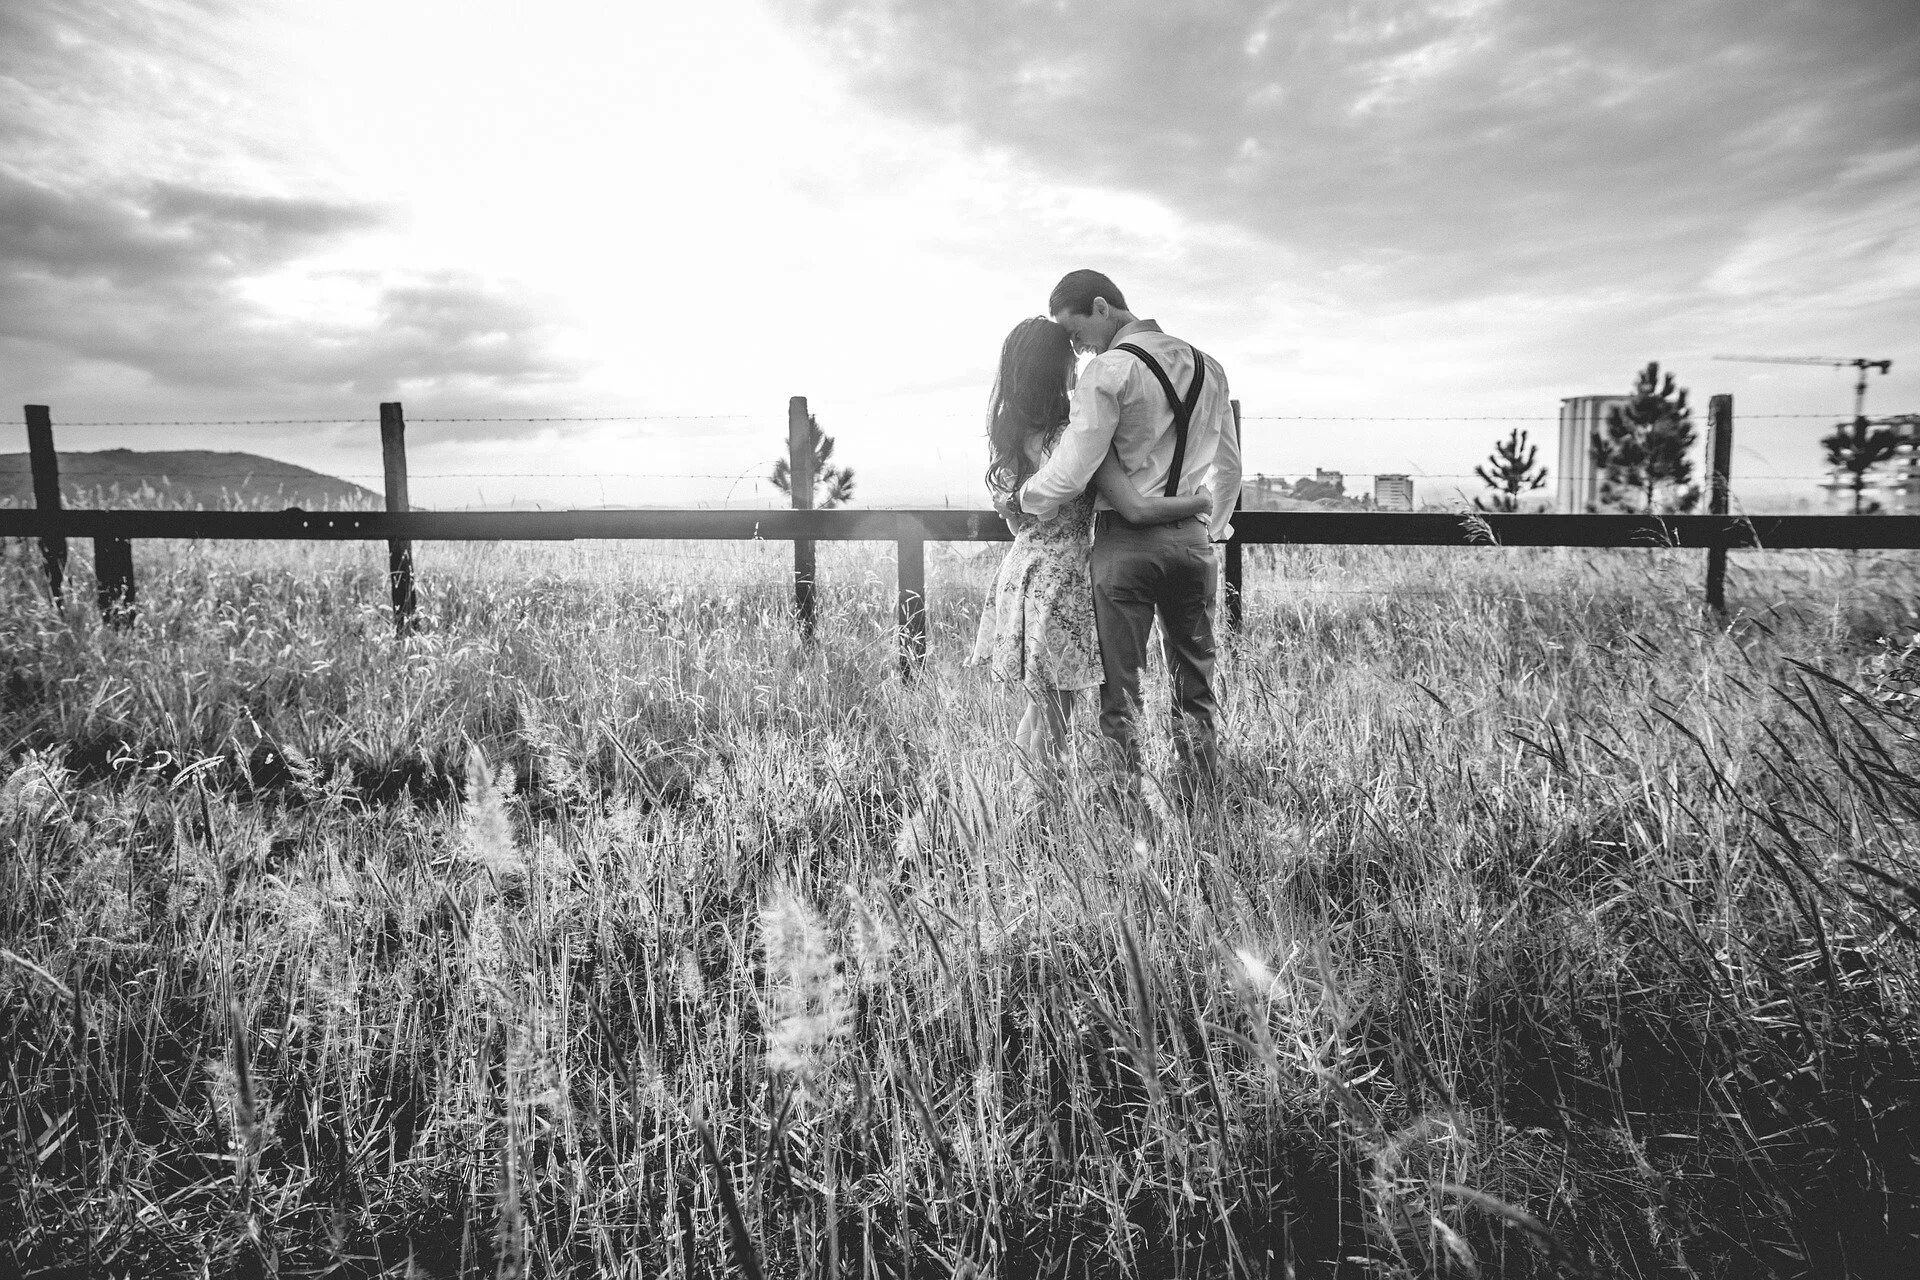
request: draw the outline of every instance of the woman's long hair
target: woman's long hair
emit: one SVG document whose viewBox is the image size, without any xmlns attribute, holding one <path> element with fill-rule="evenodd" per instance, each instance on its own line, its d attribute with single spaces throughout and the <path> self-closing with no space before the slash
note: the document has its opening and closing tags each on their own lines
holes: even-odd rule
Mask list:
<svg viewBox="0 0 1920 1280">
<path fill-rule="evenodd" d="M 1038 317 L 1019 322 L 1004 341 L 997 375 L 989 403 L 988 430 L 990 459 L 986 474 L 987 485 L 996 493 L 1012 493 L 1036 470 L 1026 446 L 1036 436 L 1049 447 L 1069 418 L 1070 404 L 1067 377 L 1073 344 L 1065 329 L 1050 319 Z"/>
</svg>

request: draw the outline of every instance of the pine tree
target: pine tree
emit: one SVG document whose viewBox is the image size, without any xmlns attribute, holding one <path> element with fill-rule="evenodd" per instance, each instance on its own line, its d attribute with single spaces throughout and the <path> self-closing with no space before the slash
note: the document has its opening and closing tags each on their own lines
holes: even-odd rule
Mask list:
<svg viewBox="0 0 1920 1280">
<path fill-rule="evenodd" d="M 854 495 L 855 473 L 850 467 L 830 465 L 836 442 L 820 428 L 816 415 L 809 414 L 808 423 L 815 481 L 815 507 L 829 509 L 850 501 Z M 781 493 L 791 498 L 791 476 L 789 459 L 783 457 L 777 460 L 769 477 L 770 483 Z"/>
<path fill-rule="evenodd" d="M 1475 474 L 1494 492 L 1486 498 L 1476 497 L 1473 503 L 1476 510 L 1492 512 L 1515 512 L 1519 510 L 1521 496 L 1544 487 L 1547 479 L 1547 468 L 1537 465 L 1537 446 L 1532 445 L 1525 429 L 1512 429 L 1506 441 L 1497 442 L 1486 463 L 1475 467 Z"/>
<path fill-rule="evenodd" d="M 1600 504 L 1629 512 L 1655 514 L 1689 512 L 1698 502 L 1702 492 L 1692 482 L 1695 436 L 1685 388 L 1677 388 L 1671 371 L 1662 378 L 1658 362 L 1650 362 L 1638 376 L 1628 404 L 1610 409 L 1604 432 L 1593 439 L 1592 459 L 1600 475 Z"/>
<path fill-rule="evenodd" d="M 1849 478 L 1848 486 L 1853 494 L 1853 515 L 1863 514 L 1863 496 L 1872 469 L 1898 452 L 1903 442 L 1900 433 L 1890 427 L 1874 425 L 1862 415 L 1850 422 L 1837 425 L 1834 431 L 1822 440 L 1828 465 L 1838 471 L 1845 471 Z"/>
</svg>

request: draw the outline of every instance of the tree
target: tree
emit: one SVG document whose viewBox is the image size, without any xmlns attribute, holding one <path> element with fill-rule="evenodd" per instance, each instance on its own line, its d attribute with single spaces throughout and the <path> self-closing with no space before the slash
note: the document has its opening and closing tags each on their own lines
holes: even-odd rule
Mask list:
<svg viewBox="0 0 1920 1280">
<path fill-rule="evenodd" d="M 1302 478 L 1293 485 L 1291 495 L 1295 500 L 1325 503 L 1337 502 L 1345 498 L 1343 477 L 1339 479 L 1324 479 L 1318 476 Z"/>
<path fill-rule="evenodd" d="M 1506 441 L 1497 442 L 1486 463 L 1475 467 L 1475 474 L 1494 492 L 1487 498 L 1475 497 L 1473 504 L 1476 510 L 1495 512 L 1514 512 L 1519 510 L 1521 496 L 1544 487 L 1547 479 L 1547 468 L 1537 465 L 1537 446 L 1532 445 L 1525 429 L 1512 429 Z"/>
<path fill-rule="evenodd" d="M 1676 387 L 1671 371 L 1662 378 L 1658 362 L 1650 362 L 1637 378 L 1635 388 L 1625 405 L 1610 409 L 1605 429 L 1592 442 L 1592 458 L 1600 477 L 1600 504 L 1630 512 L 1654 514 L 1688 512 L 1697 504 L 1702 492 L 1692 483 L 1695 436 L 1685 389 Z"/>
<path fill-rule="evenodd" d="M 1864 416 L 1858 416 L 1850 423 L 1843 423 L 1821 441 L 1829 466 L 1848 475 L 1848 485 L 1853 495 L 1853 515 L 1863 514 L 1863 498 L 1871 469 L 1896 455 L 1903 443 L 1902 435 L 1892 427 L 1874 424 Z"/>
<path fill-rule="evenodd" d="M 821 509 L 829 509 L 850 501 L 854 495 L 855 473 L 850 467 L 831 465 L 835 444 L 834 439 L 821 430 L 816 415 L 808 414 L 808 423 L 815 481 L 814 505 Z M 792 498 L 790 460 L 784 457 L 777 460 L 769 477 L 771 484 L 781 493 Z"/>
</svg>

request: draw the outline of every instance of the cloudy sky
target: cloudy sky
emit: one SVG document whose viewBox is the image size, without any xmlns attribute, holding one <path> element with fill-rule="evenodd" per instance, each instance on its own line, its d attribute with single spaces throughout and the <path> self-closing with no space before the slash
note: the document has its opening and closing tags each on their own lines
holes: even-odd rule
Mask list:
<svg viewBox="0 0 1920 1280">
<path fill-rule="evenodd" d="M 58 426 L 61 447 L 238 447 L 350 475 L 378 472 L 377 403 L 406 403 L 417 501 L 700 502 L 769 500 L 755 478 L 782 448 L 787 397 L 807 394 L 872 503 L 979 503 L 982 406 L 1000 339 L 1070 267 L 1108 270 L 1136 309 L 1220 356 L 1246 409 L 1249 469 L 1422 472 L 1437 497 L 1519 416 L 1548 444 L 1560 397 L 1624 390 L 1647 359 L 1673 366 L 1701 404 L 1715 390 L 1737 395 L 1740 489 L 1758 498 L 1817 471 L 1821 418 L 1851 411 L 1851 371 L 1710 361 L 1715 353 L 1891 357 L 1869 410 L 1920 412 L 1920 14 L 1909 0 L 1593 0 L 1351 0 L 1347 3 L 1126 0 L 552 0 L 540 6 L 494 0 L 7 0 L 0 8 L 0 389 L 7 404 L 50 403 L 57 424 L 336 418 L 251 426 Z"/>
</svg>

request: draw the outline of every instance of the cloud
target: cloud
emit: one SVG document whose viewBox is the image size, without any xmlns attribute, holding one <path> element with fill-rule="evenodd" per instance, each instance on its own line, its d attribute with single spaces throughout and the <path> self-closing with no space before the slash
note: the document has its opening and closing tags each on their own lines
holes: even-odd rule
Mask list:
<svg viewBox="0 0 1920 1280">
<path fill-rule="evenodd" d="M 1558 397 L 1624 387 L 1649 358 L 1679 368 L 1698 393 L 1739 392 L 1743 415 L 1824 411 L 1850 403 L 1846 378 L 1707 361 L 1712 352 L 1892 356 L 1897 372 L 1874 387 L 1882 411 L 1913 400 L 1911 317 L 1920 306 L 1920 19 L 1909 0 L 1754 5 L 1735 0 L 1577 4 L 1556 0 L 1240 0 L 1169 6 L 1156 0 L 775 0 L 781 12 L 873 110 L 956 134 L 1044 185 L 1104 200 L 1121 224 L 1172 227 L 1172 235 L 1090 234 L 1067 250 L 1014 227 L 998 253 L 1006 260 L 1108 268 L 1135 299 L 1224 358 L 1251 413 L 1551 414 Z M 1336 434 L 1272 421 L 1248 433 L 1254 466 L 1463 470 L 1485 450 L 1483 424 L 1361 422 Z M 1741 440 L 1783 474 L 1818 470 L 1817 432 L 1803 420 L 1742 417 Z"/>
<path fill-rule="evenodd" d="M 437 262 L 396 246 L 412 216 L 391 204 L 337 194 L 348 188 L 307 121 L 282 100 L 265 71 L 272 47 L 252 37 L 245 12 L 220 0 L 23 0 L 0 7 L 0 360 L 6 385 L 28 399 L 95 405 L 100 417 L 244 417 L 368 412 L 374 399 L 430 394 L 450 410 L 493 416 L 552 390 L 578 373 L 577 363 L 557 353 L 561 314 L 549 297 L 472 264 Z"/>
<path fill-rule="evenodd" d="M 1162 0 L 712 0 L 696 6 L 585 5 L 534 23 L 510 0 L 479 0 L 449 24 L 445 1 L 14 0 L 0 3 L 0 399 L 54 404 L 58 421 L 359 417 L 337 449 L 360 469 L 376 400 L 403 399 L 425 439 L 446 431 L 446 470 L 542 471 L 560 451 L 631 470 L 737 473 L 780 440 L 787 396 L 806 392 L 859 466 L 869 501 L 933 500 L 978 476 L 978 411 L 1000 335 L 1070 266 L 1106 266 L 1144 307 L 1221 357 L 1252 414 L 1548 414 L 1558 396 L 1622 386 L 1652 357 L 1708 390 L 1739 390 L 1744 412 L 1825 408 L 1818 384 L 1792 403 L 1774 366 L 1705 366 L 1706 352 L 1857 352 L 1896 358 L 1883 403 L 1906 408 L 1909 316 L 1920 300 L 1918 88 L 1910 1 L 1578 5 L 1565 0 L 1215 0 L 1170 6 Z M 1460 470 L 1485 452 L 1480 428 L 1364 423 L 1340 432 L 1270 420 L 1248 436 L 1259 466 Z M 601 435 L 521 424 L 424 424 L 426 417 L 718 413 L 747 417 L 629 424 Z M 324 467 L 324 430 L 248 427 L 248 442 Z"/>
<path fill-rule="evenodd" d="M 303 199 L 200 190 L 164 182 L 154 187 L 150 203 L 152 219 L 164 226 L 179 226 L 203 237 L 222 239 L 229 250 L 239 243 L 258 244 L 272 258 L 303 240 L 323 240 L 355 231 L 376 228 L 388 219 L 377 207 L 313 199 Z"/>
<path fill-rule="evenodd" d="M 1737 241 L 1704 283 L 1709 294 L 1755 305 L 1795 305 L 1795 284 L 1810 276 L 1823 282 L 1820 301 L 1824 307 L 1856 309 L 1909 300 L 1920 294 L 1920 184 L 1912 179 L 1920 170 L 1920 144 L 1859 156 L 1821 188 L 1795 201 L 1755 213 Z"/>
<path fill-rule="evenodd" d="M 1349 272 L 1341 287 L 1351 297 L 1457 298 L 1523 288 L 1585 290 L 1635 275 L 1672 292 L 1706 279 L 1745 238 L 1757 209 L 1796 202 L 1839 178 L 1855 158 L 1906 146 L 1920 117 L 1920 60 L 1910 6 L 1899 0 L 1829 6 L 1755 6 L 1743 3 L 1576 5 L 1467 0 L 1365 0 L 1349 5 L 1223 3 L 1169 6 L 1154 0 L 1036 3 L 1020 0 L 794 0 L 783 8 L 870 101 L 969 133 L 1035 163 L 1051 177 L 1154 195 L 1187 217 L 1237 226 L 1299 252 L 1310 269 Z"/>
<path fill-rule="evenodd" d="M 161 283 L 191 286 L 216 278 L 274 269 L 299 256 L 324 248 L 348 234 L 381 226 L 386 216 L 374 207 L 326 201 L 199 190 L 172 183 L 156 183 L 140 197 L 60 191 L 0 171 L 0 278 L 10 283 L 36 277 L 101 281 L 117 287 L 142 287 Z"/>
<path fill-rule="evenodd" d="M 78 178 L 108 175 L 130 163 L 149 174 L 207 156 L 229 142 L 191 124 L 225 116 L 228 133 L 258 140 L 265 124 L 243 109 L 248 87 L 232 68 L 244 64 L 232 34 L 241 9 L 225 0 L 11 0 L 0 8 L 0 153 L 12 167 Z"/>
<path fill-rule="evenodd" d="M 0 341 L 35 350 L 42 375 L 55 382 L 79 366 L 118 366 L 170 391 L 263 393 L 276 400 L 315 396 L 363 399 L 429 384 L 443 394 L 480 395 L 565 377 L 572 367 L 548 348 L 556 326 L 533 296 L 472 273 L 450 270 L 372 273 L 302 269 L 302 263 L 386 222 L 388 215 L 370 206 L 157 184 L 139 196 L 59 191 L 0 173 Z M 280 272 L 291 275 L 291 284 L 330 283 L 346 300 L 333 321 L 317 321 L 308 306 L 286 315 L 270 301 Z"/>
</svg>

